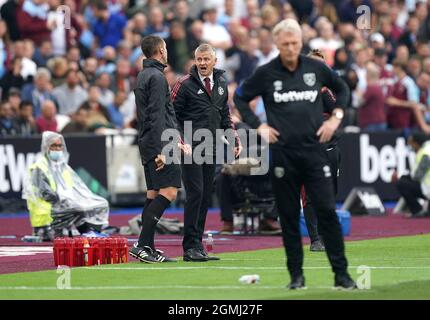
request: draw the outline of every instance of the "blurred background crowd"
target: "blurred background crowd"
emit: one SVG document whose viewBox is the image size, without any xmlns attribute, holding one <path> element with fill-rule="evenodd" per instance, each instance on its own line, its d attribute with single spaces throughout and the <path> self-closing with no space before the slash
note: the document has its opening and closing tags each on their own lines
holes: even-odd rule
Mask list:
<svg viewBox="0 0 430 320">
<path fill-rule="evenodd" d="M 0 136 L 26 136 L 50 130 L 66 134 L 83 132 L 108 133 L 136 127 L 134 94 L 133 90 L 136 77 L 142 66 L 141 40 L 145 35 L 155 34 L 165 39 L 167 45 L 169 65 L 164 72 L 172 88 L 178 77 L 188 72 L 193 62 L 193 51 L 201 42 L 211 43 L 217 50 L 217 67 L 226 70 L 231 97 L 237 86 L 258 67 L 276 57 L 278 52 L 271 36 L 271 29 L 278 22 L 286 17 L 297 19 L 303 27 L 304 54 L 313 49 L 319 49 L 324 53 L 327 63 L 344 78 L 352 92 L 343 127 L 354 127 L 370 131 L 397 129 L 419 129 L 430 134 L 430 1 L 416 0 L 194 0 L 0 0 L 0 76 L 1 94 L 0 117 Z M 264 120 L 264 107 L 260 98 L 252 102 L 256 114 Z M 230 104 L 234 121 L 239 122 L 240 118 L 230 97 Z M 371 14 L 366 18 L 358 8 L 364 4 Z"/>
</svg>

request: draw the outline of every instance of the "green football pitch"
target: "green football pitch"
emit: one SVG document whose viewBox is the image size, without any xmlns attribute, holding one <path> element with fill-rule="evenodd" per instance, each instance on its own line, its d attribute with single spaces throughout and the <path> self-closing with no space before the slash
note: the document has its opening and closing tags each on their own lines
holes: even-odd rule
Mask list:
<svg viewBox="0 0 430 320">
<path fill-rule="evenodd" d="M 73 268 L 70 272 L 70 289 L 57 289 L 57 283 L 61 287 L 68 284 L 65 273 L 54 270 L 0 275 L 0 299 L 158 299 L 167 300 L 268 299 L 430 299 L 430 235 L 415 236 L 347 242 L 346 247 L 350 274 L 365 289 L 352 291 L 337 291 L 333 289 L 333 277 L 325 253 L 312 253 L 305 246 L 305 273 L 307 290 L 288 291 L 285 287 L 289 280 L 285 265 L 283 248 L 220 254 L 222 260 L 203 263 L 178 262 L 150 265 L 137 262 L 119 265 L 108 265 L 84 268 Z M 260 282 L 256 284 L 242 284 L 237 280 L 244 274 L 259 274 Z"/>
</svg>

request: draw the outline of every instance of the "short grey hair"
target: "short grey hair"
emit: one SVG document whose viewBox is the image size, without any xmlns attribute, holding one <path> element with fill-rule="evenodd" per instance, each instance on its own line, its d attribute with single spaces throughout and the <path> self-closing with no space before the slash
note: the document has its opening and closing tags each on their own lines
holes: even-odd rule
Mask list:
<svg viewBox="0 0 430 320">
<path fill-rule="evenodd" d="M 211 52 L 214 57 L 216 57 L 216 51 L 214 47 L 209 44 L 205 43 L 198 46 L 195 51 L 195 55 L 199 52 Z"/>
<path fill-rule="evenodd" d="M 45 77 L 50 81 L 51 79 L 51 74 L 49 70 L 49 69 L 42 67 L 40 68 L 38 68 L 36 73 L 35 75 L 35 79 L 37 79 L 44 76 Z"/>
<path fill-rule="evenodd" d="M 298 22 L 295 20 L 291 18 L 287 18 L 276 24 L 272 31 L 273 36 L 277 36 L 280 32 L 284 32 L 296 34 L 302 36 L 302 31 L 300 26 Z"/>
</svg>

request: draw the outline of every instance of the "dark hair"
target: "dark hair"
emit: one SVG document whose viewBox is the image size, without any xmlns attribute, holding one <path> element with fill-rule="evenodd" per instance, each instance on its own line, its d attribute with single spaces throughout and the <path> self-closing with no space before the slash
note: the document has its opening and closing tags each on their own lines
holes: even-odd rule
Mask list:
<svg viewBox="0 0 430 320">
<path fill-rule="evenodd" d="M 402 69 L 405 73 L 407 70 L 407 63 L 397 58 L 398 59 L 395 59 L 392 63 L 392 64 L 394 67 L 398 67 Z"/>
<path fill-rule="evenodd" d="M 163 43 L 164 41 L 161 37 L 157 36 L 150 35 L 143 38 L 141 44 L 141 49 L 146 58 L 150 58 L 156 55 L 157 51 Z"/>
<path fill-rule="evenodd" d="M 412 140 L 418 144 L 418 145 L 422 146 L 425 142 L 429 140 L 430 137 L 425 133 L 423 132 L 416 132 L 411 135 Z"/>
<path fill-rule="evenodd" d="M 96 1 L 95 4 L 94 3 L 96 9 L 99 10 L 108 10 L 108 8 L 107 4 L 103 1 Z"/>
<path fill-rule="evenodd" d="M 77 74 L 78 72 L 77 70 L 71 68 L 67 69 L 67 70 L 65 74 L 66 79 L 68 77 L 70 73 L 73 73 Z"/>
<path fill-rule="evenodd" d="M 33 104 L 29 101 L 21 101 L 19 105 L 19 109 L 22 110 L 26 107 L 29 106 L 33 107 Z"/>
</svg>

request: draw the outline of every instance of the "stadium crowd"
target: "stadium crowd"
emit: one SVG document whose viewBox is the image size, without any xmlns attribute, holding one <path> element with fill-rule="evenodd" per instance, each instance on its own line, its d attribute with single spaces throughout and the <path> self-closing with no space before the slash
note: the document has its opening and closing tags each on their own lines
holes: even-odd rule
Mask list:
<svg viewBox="0 0 430 320">
<path fill-rule="evenodd" d="M 326 57 L 327 63 L 347 81 L 352 93 L 343 126 L 357 126 L 365 130 L 409 129 L 418 128 L 430 134 L 430 2 L 419 0 L 213 0 L 166 0 L 0 0 L 0 82 L 1 86 L 0 135 L 28 136 L 49 130 L 63 133 L 86 132 L 103 133 L 106 128 L 116 131 L 136 127 L 134 92 L 135 79 L 142 66 L 141 41 L 144 36 L 154 34 L 164 38 L 167 45 L 169 66 L 165 73 L 171 88 L 180 75 L 186 74 L 193 62 L 193 51 L 200 43 L 207 42 L 217 49 L 217 67 L 226 70 L 231 96 L 238 84 L 250 75 L 257 66 L 267 63 L 278 54 L 270 32 L 276 23 L 287 17 L 298 19 L 304 31 L 304 53 L 312 49 L 320 49 Z M 259 117 L 265 118 L 261 99 L 256 99 L 252 104 Z M 234 121 L 239 122 L 240 118 L 230 97 L 229 101 Z M 362 5 L 369 6 L 371 15 L 366 18 L 357 8 Z"/>
</svg>

